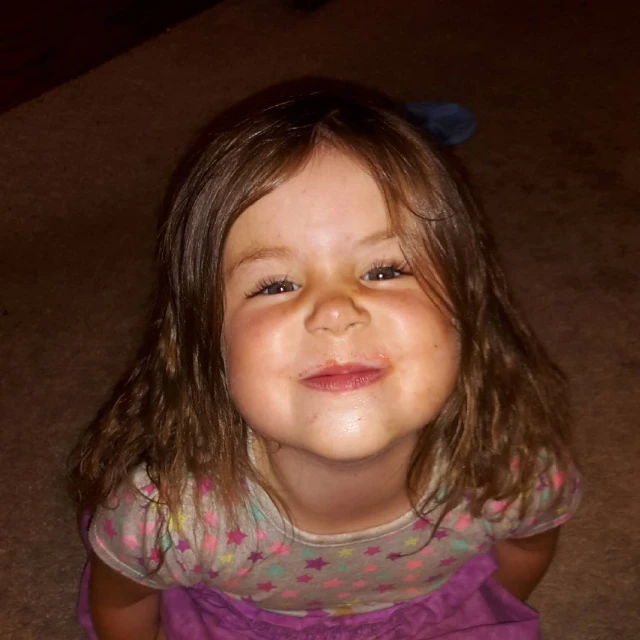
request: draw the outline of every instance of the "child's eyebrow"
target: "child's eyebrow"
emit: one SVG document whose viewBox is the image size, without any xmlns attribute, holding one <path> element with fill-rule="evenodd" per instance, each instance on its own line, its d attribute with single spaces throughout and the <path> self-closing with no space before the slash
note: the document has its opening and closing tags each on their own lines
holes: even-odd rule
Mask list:
<svg viewBox="0 0 640 640">
<path fill-rule="evenodd" d="M 239 255 L 225 270 L 225 275 L 228 278 L 242 266 L 246 264 L 263 260 L 276 259 L 284 259 L 291 258 L 295 252 L 286 247 L 250 247 Z M 356 244 L 359 246 L 367 246 L 374 245 L 383 241 L 395 239 L 398 237 L 395 234 L 387 230 L 382 230 L 365 237 Z"/>
<path fill-rule="evenodd" d="M 362 239 L 358 244 L 361 245 L 373 245 L 383 241 L 397 239 L 396 234 L 389 230 L 385 229 L 374 233 Z"/>
<path fill-rule="evenodd" d="M 293 252 L 289 249 L 285 247 L 256 247 L 250 248 L 243 252 L 230 264 L 226 270 L 226 277 L 228 278 L 243 265 L 261 260 L 276 259 L 286 259 L 292 256 Z"/>
</svg>

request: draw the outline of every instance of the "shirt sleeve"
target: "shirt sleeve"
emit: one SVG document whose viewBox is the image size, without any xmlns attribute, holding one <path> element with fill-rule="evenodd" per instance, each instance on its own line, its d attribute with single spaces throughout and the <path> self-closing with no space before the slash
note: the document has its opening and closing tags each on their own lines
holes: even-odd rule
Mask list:
<svg viewBox="0 0 640 640">
<path fill-rule="evenodd" d="M 150 587 L 159 589 L 175 586 L 191 586 L 199 581 L 198 561 L 194 552 L 198 547 L 197 533 L 193 528 L 189 529 L 188 524 L 192 519 L 178 514 L 178 522 L 169 518 L 157 501 L 158 491 L 145 472 L 138 471 L 132 476 L 134 488 L 123 486 L 112 498 L 107 507 L 99 508 L 94 515 L 89 530 L 89 542 L 96 555 L 111 568 L 128 578 Z"/>
<path fill-rule="evenodd" d="M 561 471 L 556 464 L 545 454 L 540 454 L 538 461 L 538 472 L 528 507 L 523 518 L 520 513 L 522 497 L 508 506 L 504 501 L 490 500 L 486 506 L 487 512 L 486 529 L 495 540 L 532 536 L 560 526 L 571 518 L 580 504 L 582 493 L 582 479 L 576 467 L 571 463 L 565 471 Z"/>
</svg>

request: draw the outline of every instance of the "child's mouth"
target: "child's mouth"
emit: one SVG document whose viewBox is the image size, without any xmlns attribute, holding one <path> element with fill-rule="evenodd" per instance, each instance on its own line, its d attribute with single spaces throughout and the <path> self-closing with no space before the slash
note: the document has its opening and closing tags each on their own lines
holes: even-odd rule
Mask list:
<svg viewBox="0 0 640 640">
<path fill-rule="evenodd" d="M 385 369 L 368 365 L 353 363 L 331 366 L 320 369 L 305 377 L 301 381 L 308 388 L 319 391 L 340 392 L 346 392 L 356 390 L 372 384 L 378 381 L 385 373 Z"/>
</svg>

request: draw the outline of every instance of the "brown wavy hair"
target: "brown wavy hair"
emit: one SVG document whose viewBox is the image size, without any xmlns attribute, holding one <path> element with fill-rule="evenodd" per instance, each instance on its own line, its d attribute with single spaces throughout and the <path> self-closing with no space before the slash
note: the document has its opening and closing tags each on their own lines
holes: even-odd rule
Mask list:
<svg viewBox="0 0 640 640">
<path fill-rule="evenodd" d="M 369 93 L 317 91 L 275 102 L 246 115 L 233 111 L 218 121 L 185 158 L 170 189 L 159 232 L 156 300 L 146 338 L 135 362 L 97 418 L 81 438 L 71 458 L 71 485 L 80 509 L 90 512 L 105 503 L 137 466 L 145 467 L 169 512 L 176 514 L 190 478 L 209 483 L 230 516 L 246 496 L 244 479 L 264 483 L 250 462 L 247 446 L 249 430 L 229 398 L 221 349 L 224 289 L 222 255 L 231 225 L 247 208 L 298 172 L 318 149 L 328 147 L 350 155 L 375 179 L 388 205 L 390 222 L 419 284 L 453 317 L 460 339 L 460 368 L 456 387 L 438 417 L 422 431 L 407 474 L 407 488 L 418 513 L 425 514 L 436 502 L 445 514 L 467 496 L 472 513 L 477 516 L 488 499 L 514 501 L 522 496 L 523 514 L 534 483 L 539 452 L 546 451 L 561 469 L 569 464 L 570 433 L 565 381 L 515 307 L 483 215 L 460 179 L 438 151 L 385 99 Z M 420 491 L 435 468 L 441 471 L 432 494 L 425 497 Z"/>
</svg>

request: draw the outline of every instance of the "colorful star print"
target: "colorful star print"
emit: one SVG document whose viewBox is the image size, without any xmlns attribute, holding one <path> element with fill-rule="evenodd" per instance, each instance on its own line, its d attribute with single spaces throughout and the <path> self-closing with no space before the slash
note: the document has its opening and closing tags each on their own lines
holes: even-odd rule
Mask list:
<svg viewBox="0 0 640 640">
<path fill-rule="evenodd" d="M 326 588 L 336 588 L 342 585 L 342 581 L 336 578 L 323 582 L 323 586 Z"/>
<path fill-rule="evenodd" d="M 133 535 L 124 535 L 123 538 L 123 542 L 125 546 L 131 550 L 134 550 L 140 547 L 140 544 L 137 536 Z"/>
<path fill-rule="evenodd" d="M 208 534 L 205 534 L 203 540 L 203 548 L 209 553 L 213 552 L 217 546 L 217 538 Z"/>
<path fill-rule="evenodd" d="M 535 479 L 539 490 L 531 493 L 532 505 L 525 518 L 520 518 L 516 509 L 502 501 L 488 501 L 484 516 L 473 517 L 468 508 L 472 493 L 445 516 L 439 529 L 433 528 L 442 513 L 440 505 L 428 511 L 429 518 L 406 518 L 401 527 L 381 526 L 371 535 L 344 536 L 327 540 L 296 533 L 290 536 L 288 527 L 281 529 L 262 502 L 231 523 L 217 501 L 212 483 L 205 481 L 193 486 L 202 499 L 201 522 L 195 522 L 196 512 L 191 506 L 178 505 L 179 512 L 174 520 L 169 520 L 165 506 L 147 499 L 145 492 L 124 490 L 108 500 L 110 506 L 95 513 L 89 540 L 101 556 L 140 575 L 149 575 L 149 581 L 163 587 L 197 585 L 226 592 L 232 597 L 262 608 L 318 617 L 354 614 L 414 598 L 439 589 L 461 565 L 474 555 L 489 552 L 493 541 L 555 526 L 573 513 L 580 492 L 571 471 L 564 475 L 549 467 Z M 147 480 L 136 484 L 157 496 L 158 489 Z M 559 491 L 567 499 L 553 501 Z M 569 494 L 573 487 L 578 493 L 574 500 Z"/>
<path fill-rule="evenodd" d="M 467 513 L 468 514 L 461 514 L 456 521 L 454 527 L 456 530 L 461 531 L 471 526 L 472 523 L 472 519 L 471 515 Z"/>
<path fill-rule="evenodd" d="M 113 523 L 111 519 L 105 519 L 103 527 L 104 531 L 109 538 L 113 539 L 116 535 L 116 531 L 113 525 Z"/>
<path fill-rule="evenodd" d="M 419 531 L 426 530 L 430 526 L 430 522 L 426 519 L 422 518 L 420 518 L 413 524 L 412 529 L 414 531 Z"/>
<path fill-rule="evenodd" d="M 149 496 L 153 495 L 157 490 L 157 487 L 152 483 L 150 483 L 142 487 L 142 492 L 143 492 Z"/>
<path fill-rule="evenodd" d="M 201 495 L 204 495 L 210 492 L 211 492 L 213 485 L 212 480 L 209 478 L 205 478 L 200 482 L 199 486 L 199 490 Z"/>
<path fill-rule="evenodd" d="M 279 565 L 275 565 L 270 567 L 267 569 L 267 574 L 271 577 L 275 578 L 283 576 L 286 573 L 285 568 Z"/>
<path fill-rule="evenodd" d="M 321 570 L 330 563 L 324 561 L 322 557 L 320 557 L 313 559 L 306 561 L 306 569 L 315 569 L 319 571 Z"/>
<path fill-rule="evenodd" d="M 217 518 L 217 514 L 214 513 L 210 511 L 209 511 L 204 514 L 203 519 L 204 523 L 211 527 L 216 525 Z"/>
<path fill-rule="evenodd" d="M 377 591 L 380 593 L 384 593 L 388 591 L 390 591 L 394 589 L 394 585 L 381 585 L 383 584 L 379 585 L 375 588 L 375 591 Z"/>
<path fill-rule="evenodd" d="M 280 542 L 276 542 L 269 548 L 275 556 L 284 556 L 289 555 L 290 551 L 290 545 L 285 544 Z"/>
<path fill-rule="evenodd" d="M 159 550 L 156 548 L 152 548 L 149 553 L 148 560 L 153 563 L 155 563 L 159 562 L 161 556 Z"/>
<path fill-rule="evenodd" d="M 236 530 L 227 533 L 227 544 L 233 544 L 237 546 L 241 545 L 244 539 L 247 538 L 247 535 L 237 528 Z"/>
<path fill-rule="evenodd" d="M 176 546 L 176 548 L 181 552 L 183 552 L 191 548 L 188 541 L 181 538 Z"/>
</svg>

